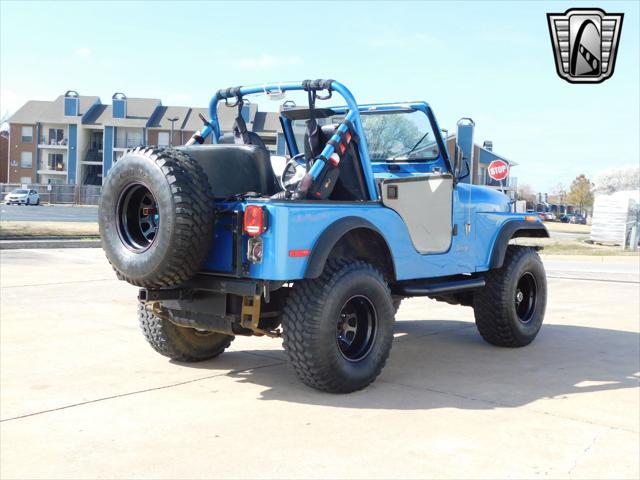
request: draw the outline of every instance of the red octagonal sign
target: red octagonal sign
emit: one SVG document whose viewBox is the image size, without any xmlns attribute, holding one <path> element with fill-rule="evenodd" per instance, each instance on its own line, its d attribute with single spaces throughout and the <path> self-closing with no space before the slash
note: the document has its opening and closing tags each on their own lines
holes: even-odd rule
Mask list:
<svg viewBox="0 0 640 480">
<path fill-rule="evenodd" d="M 487 171 L 490 178 L 494 180 L 499 181 L 504 180 L 508 176 L 509 172 L 509 165 L 505 161 L 501 160 L 493 160 L 489 165 Z"/>
</svg>

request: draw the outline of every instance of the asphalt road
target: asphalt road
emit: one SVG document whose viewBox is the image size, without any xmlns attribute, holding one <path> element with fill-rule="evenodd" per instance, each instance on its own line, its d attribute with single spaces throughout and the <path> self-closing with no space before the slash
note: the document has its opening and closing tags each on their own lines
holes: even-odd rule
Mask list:
<svg viewBox="0 0 640 480">
<path fill-rule="evenodd" d="M 638 258 L 547 257 L 549 299 L 545 325 L 535 342 L 523 349 L 506 349 L 489 346 L 476 333 L 471 309 L 420 299 L 404 301 L 398 313 L 394 346 L 388 363 L 378 380 L 366 390 L 350 395 L 325 395 L 299 383 L 278 339 L 238 338 L 219 359 L 196 364 L 173 363 L 150 349 L 136 326 L 136 288 L 117 281 L 99 249 L 3 251 L 0 260 L 0 478 L 425 478 L 638 478 L 640 474 L 640 387 L 640 283 Z"/>
<path fill-rule="evenodd" d="M 97 207 L 87 206 L 80 207 L 76 206 L 51 205 L 29 206 L 5 205 L 3 202 L 0 206 L 0 220 L 5 221 L 37 221 L 60 222 L 97 222 Z"/>
</svg>

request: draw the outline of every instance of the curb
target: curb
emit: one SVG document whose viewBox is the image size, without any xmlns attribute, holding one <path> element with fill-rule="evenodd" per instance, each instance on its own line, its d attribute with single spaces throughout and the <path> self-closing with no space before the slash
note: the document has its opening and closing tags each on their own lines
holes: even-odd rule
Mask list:
<svg viewBox="0 0 640 480">
<path fill-rule="evenodd" d="M 38 240 L 0 240 L 0 250 L 19 249 L 42 249 L 65 248 L 99 248 L 101 245 L 100 240 L 85 240 L 75 239 L 71 240 L 55 239 L 40 239 Z"/>
</svg>

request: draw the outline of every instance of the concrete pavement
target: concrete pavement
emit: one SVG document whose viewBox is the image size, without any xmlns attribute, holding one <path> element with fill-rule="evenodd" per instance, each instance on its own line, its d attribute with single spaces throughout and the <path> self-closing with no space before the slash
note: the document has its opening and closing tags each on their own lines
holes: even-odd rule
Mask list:
<svg viewBox="0 0 640 480">
<path fill-rule="evenodd" d="M 0 478 L 255 478 L 259 477 L 444 478 L 548 477 L 553 478 L 638 478 L 640 469 L 637 453 L 640 446 L 640 363 L 638 258 L 621 257 L 610 260 L 553 257 L 545 260 L 549 269 L 549 305 L 545 325 L 537 340 L 525 349 L 501 349 L 484 344 L 474 328 L 472 310 L 421 299 L 406 300 L 399 311 L 393 352 L 379 380 L 364 391 L 344 396 L 321 394 L 302 385 L 287 362 L 279 340 L 238 337 L 229 351 L 213 361 L 187 365 L 170 362 L 148 348 L 135 322 L 136 288 L 117 281 L 99 249 L 0 251 L 0 420 Z"/>
</svg>

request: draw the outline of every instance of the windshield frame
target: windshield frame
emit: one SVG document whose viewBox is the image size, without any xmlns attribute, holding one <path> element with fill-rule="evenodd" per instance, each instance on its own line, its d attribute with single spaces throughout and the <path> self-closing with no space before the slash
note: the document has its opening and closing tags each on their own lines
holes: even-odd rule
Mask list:
<svg viewBox="0 0 640 480">
<path fill-rule="evenodd" d="M 420 111 L 426 115 L 438 146 L 439 153 L 438 157 L 431 159 L 399 159 L 395 160 L 385 159 L 374 159 L 369 154 L 369 159 L 375 174 L 382 167 L 388 169 L 388 165 L 407 165 L 411 167 L 415 166 L 420 170 L 422 165 L 426 168 L 431 168 L 435 166 L 441 166 L 446 170 L 452 173 L 453 169 L 446 145 L 446 139 L 443 139 L 440 128 L 430 106 L 426 102 L 418 101 L 417 102 L 370 104 L 366 104 L 358 105 L 358 110 L 363 118 L 365 115 L 383 112 L 385 113 L 408 112 Z M 281 115 L 284 135 L 290 155 L 294 156 L 300 153 L 293 131 L 292 121 Z M 343 115 L 348 111 L 348 107 L 344 106 L 328 107 L 338 115 Z"/>
</svg>

